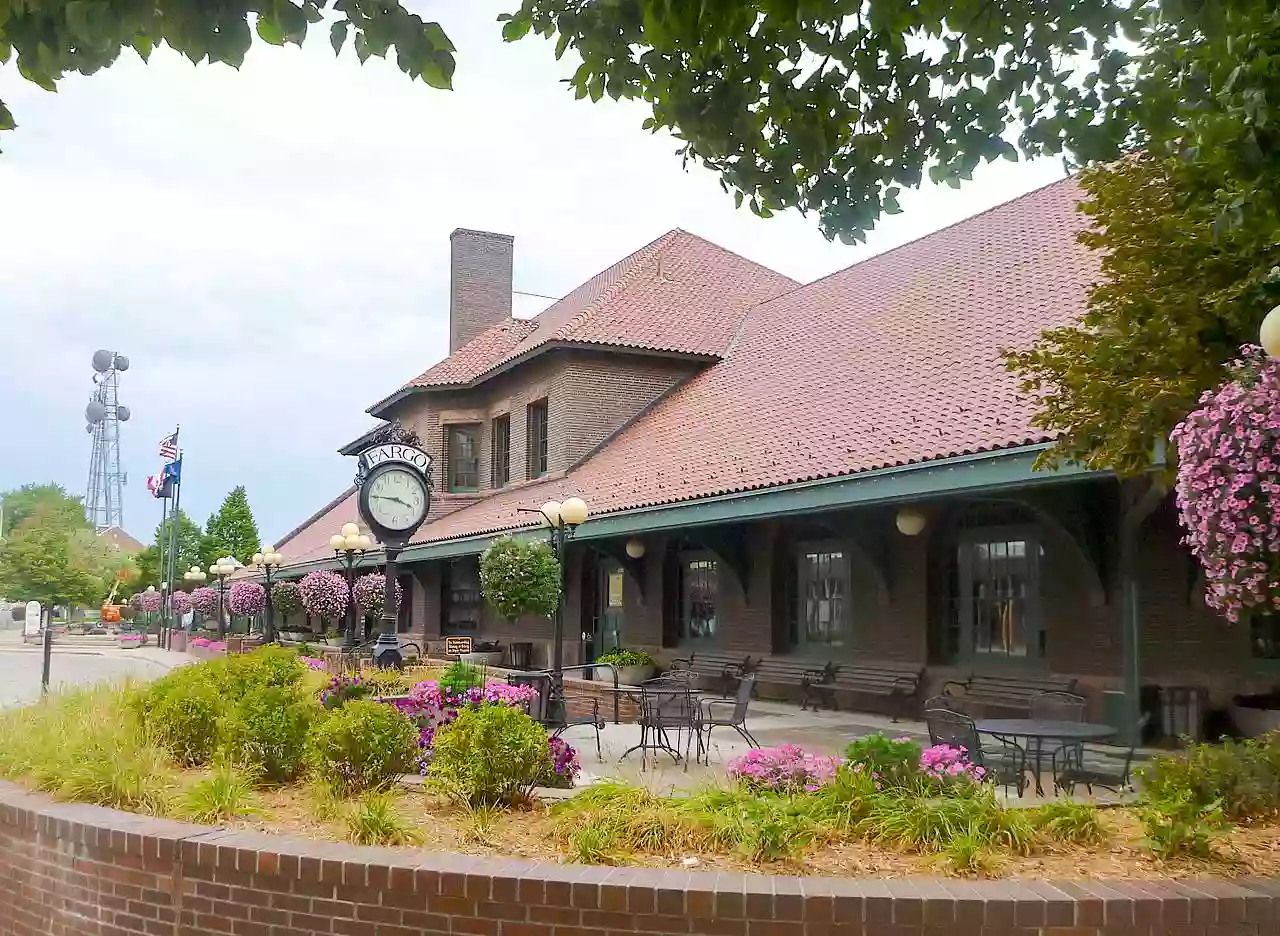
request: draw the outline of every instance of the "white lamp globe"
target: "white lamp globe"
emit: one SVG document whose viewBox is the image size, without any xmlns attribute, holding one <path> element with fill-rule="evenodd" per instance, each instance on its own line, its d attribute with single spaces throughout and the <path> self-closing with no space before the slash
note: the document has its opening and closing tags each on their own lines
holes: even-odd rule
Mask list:
<svg viewBox="0 0 1280 936">
<path fill-rule="evenodd" d="M 550 527 L 558 527 L 560 522 L 561 510 L 561 503 L 554 501 L 548 501 L 541 507 L 540 511 L 542 515 L 544 525 Z"/>
<path fill-rule="evenodd" d="M 628 557 L 632 559 L 641 559 L 645 554 L 646 548 L 644 542 L 637 538 L 629 539 L 625 546 L 625 551 Z"/>
<path fill-rule="evenodd" d="M 367 534 L 361 534 L 360 539 L 360 548 L 365 551 L 367 551 L 373 548 L 373 539 Z"/>
<path fill-rule="evenodd" d="M 587 520 L 589 511 L 587 505 L 580 497 L 570 497 L 561 504 L 560 515 L 564 523 L 570 526 L 579 526 Z"/>
<path fill-rule="evenodd" d="M 341 534 L 334 534 L 334 535 L 330 537 L 329 545 L 335 550 L 342 551 L 345 547 L 345 537 Z"/>
<path fill-rule="evenodd" d="M 895 521 L 896 527 L 904 536 L 918 536 L 926 526 L 926 517 L 917 510 L 907 508 L 898 512 Z"/>
<path fill-rule="evenodd" d="M 1260 328 L 1259 341 L 1265 352 L 1272 358 L 1280 358 L 1280 305 L 1276 305 L 1265 317 Z"/>
<path fill-rule="evenodd" d="M 341 532 L 344 537 L 359 536 L 359 528 L 356 523 L 348 522 L 341 527 Z"/>
<path fill-rule="evenodd" d="M 252 564 L 256 565 L 260 565 L 264 563 L 264 554 L 260 552 L 254 554 L 251 559 Z"/>
</svg>

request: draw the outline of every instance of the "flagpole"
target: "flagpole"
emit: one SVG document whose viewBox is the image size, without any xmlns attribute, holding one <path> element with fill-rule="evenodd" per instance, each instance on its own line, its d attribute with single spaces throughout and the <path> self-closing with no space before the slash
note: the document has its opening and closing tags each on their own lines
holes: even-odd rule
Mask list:
<svg viewBox="0 0 1280 936">
<path fill-rule="evenodd" d="M 158 530 L 159 561 L 157 570 L 161 578 L 161 583 L 157 583 L 159 586 L 163 581 L 163 577 L 166 561 L 166 552 L 168 517 L 168 497 L 162 498 L 162 521 Z M 163 604 L 162 606 L 162 617 L 163 615 Z"/>
<path fill-rule="evenodd" d="M 171 597 L 176 586 L 176 565 L 180 543 L 181 530 L 180 525 L 181 463 L 182 456 L 180 451 L 178 457 L 179 471 L 175 481 L 174 501 L 172 514 L 173 520 L 169 561 L 169 604 L 170 618 L 172 615 L 172 601 Z M 172 642 L 172 622 L 168 628 L 166 647 L 170 647 Z"/>
</svg>

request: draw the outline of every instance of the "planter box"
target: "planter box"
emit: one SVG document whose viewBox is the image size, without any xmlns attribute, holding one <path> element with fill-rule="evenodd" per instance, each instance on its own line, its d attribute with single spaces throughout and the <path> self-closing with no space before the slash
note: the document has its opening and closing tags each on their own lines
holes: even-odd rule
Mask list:
<svg viewBox="0 0 1280 936">
<path fill-rule="evenodd" d="M 460 655 L 460 661 L 476 666 L 501 666 L 503 653 L 500 650 L 491 652 L 476 652 Z"/>
<path fill-rule="evenodd" d="M 187 648 L 187 642 L 188 636 L 185 631 L 173 631 L 170 636 L 170 645 L 169 649 L 175 652 L 185 652 Z"/>
<path fill-rule="evenodd" d="M 1233 721 L 1240 734 L 1246 737 L 1257 738 L 1270 732 L 1280 730 L 1280 709 L 1264 709 L 1241 706 L 1231 706 L 1230 713 Z"/>
<path fill-rule="evenodd" d="M 619 684 L 632 686 L 637 685 L 653 677 L 655 673 L 655 665 L 646 665 L 642 666 L 628 666 L 616 667 Z M 609 670 L 599 670 L 595 677 L 607 681 L 609 674 Z"/>
</svg>

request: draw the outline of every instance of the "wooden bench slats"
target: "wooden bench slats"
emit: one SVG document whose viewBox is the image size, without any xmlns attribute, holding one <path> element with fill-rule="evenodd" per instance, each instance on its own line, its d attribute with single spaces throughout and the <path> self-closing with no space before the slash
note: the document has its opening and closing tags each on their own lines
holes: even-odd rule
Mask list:
<svg viewBox="0 0 1280 936">
<path fill-rule="evenodd" d="M 1072 677 L 1062 677 L 1027 675 L 974 674 L 965 680 L 953 680 L 944 684 L 943 692 L 961 700 L 967 704 L 983 708 L 1025 712 L 1029 710 L 1031 701 L 1041 694 L 1052 691 L 1073 692 L 1078 681 Z"/>
</svg>

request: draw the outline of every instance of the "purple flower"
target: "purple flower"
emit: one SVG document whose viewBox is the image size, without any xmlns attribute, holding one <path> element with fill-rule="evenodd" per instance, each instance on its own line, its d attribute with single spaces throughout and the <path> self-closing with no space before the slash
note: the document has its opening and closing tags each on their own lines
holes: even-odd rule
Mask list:
<svg viewBox="0 0 1280 936">
<path fill-rule="evenodd" d="M 227 606 L 230 612 L 236 615 L 253 616 L 262 612 L 265 607 L 266 595 L 264 587 L 256 582 L 240 581 L 232 584 L 227 595 Z"/>
<path fill-rule="evenodd" d="M 335 573 L 321 570 L 313 572 L 304 577 L 299 584 L 299 593 L 302 604 L 308 613 L 331 622 L 341 620 L 346 611 L 349 600 L 349 593 L 346 582 L 343 577 Z"/>
</svg>

